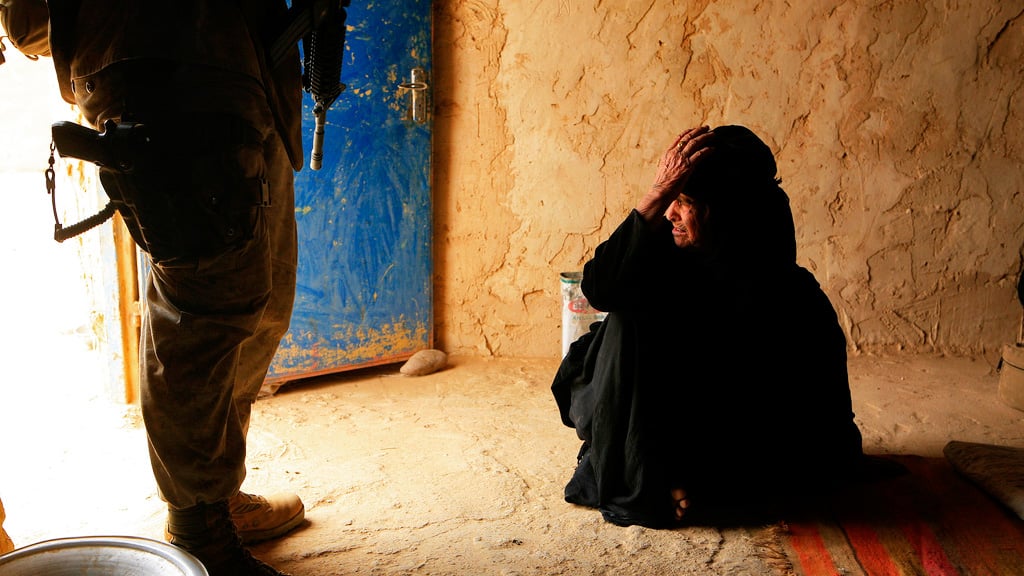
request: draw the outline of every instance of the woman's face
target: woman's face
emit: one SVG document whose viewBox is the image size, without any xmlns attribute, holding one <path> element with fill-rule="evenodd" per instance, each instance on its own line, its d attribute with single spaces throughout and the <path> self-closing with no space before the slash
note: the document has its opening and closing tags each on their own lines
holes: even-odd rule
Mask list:
<svg viewBox="0 0 1024 576">
<path fill-rule="evenodd" d="M 675 244 L 681 248 L 688 248 L 705 246 L 708 242 L 707 219 L 707 211 L 704 205 L 681 193 L 670 205 L 664 214 L 673 226 L 672 233 Z"/>
</svg>

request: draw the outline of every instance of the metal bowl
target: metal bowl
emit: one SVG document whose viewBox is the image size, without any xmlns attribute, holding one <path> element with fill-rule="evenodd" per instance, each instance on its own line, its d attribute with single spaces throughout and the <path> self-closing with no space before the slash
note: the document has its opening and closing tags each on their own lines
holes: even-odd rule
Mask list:
<svg viewBox="0 0 1024 576">
<path fill-rule="evenodd" d="M 195 557 L 183 550 L 168 543 L 144 538 L 112 536 L 68 538 L 49 540 L 26 546 L 0 556 L 0 576 L 209 576 L 207 571 Z"/>
</svg>

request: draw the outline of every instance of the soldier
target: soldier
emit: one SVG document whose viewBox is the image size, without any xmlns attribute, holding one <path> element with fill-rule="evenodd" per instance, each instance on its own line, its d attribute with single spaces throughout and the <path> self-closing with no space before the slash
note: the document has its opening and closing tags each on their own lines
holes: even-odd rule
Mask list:
<svg viewBox="0 0 1024 576">
<path fill-rule="evenodd" d="M 281 338 L 288 328 L 294 296 L 297 250 L 294 211 L 294 173 L 302 167 L 301 113 L 302 83 L 297 44 L 278 62 L 267 61 L 270 27 L 281 22 L 288 8 L 285 0 L 248 0 L 244 2 L 93 0 L 0 0 L 4 28 L 12 43 L 26 55 L 51 57 L 63 99 L 77 105 L 86 121 L 106 134 L 125 132 L 131 139 L 129 167 L 100 166 L 100 179 L 108 195 L 117 202 L 131 233 L 153 262 L 147 282 L 141 341 L 141 405 L 157 487 L 168 506 L 167 539 L 199 558 L 213 576 L 281 573 L 252 556 L 243 544 L 282 535 L 302 523 L 305 508 L 298 496 L 287 494 L 266 498 L 239 492 L 245 475 L 246 439 L 251 410 Z"/>
</svg>

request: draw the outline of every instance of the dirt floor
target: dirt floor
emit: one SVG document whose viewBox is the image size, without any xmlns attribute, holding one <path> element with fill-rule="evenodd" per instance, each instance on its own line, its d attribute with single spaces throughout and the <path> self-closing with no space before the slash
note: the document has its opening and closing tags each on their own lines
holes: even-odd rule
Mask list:
<svg viewBox="0 0 1024 576">
<path fill-rule="evenodd" d="M 250 435 L 249 475 L 243 489 L 260 493 L 287 490 L 300 494 L 307 506 L 307 521 L 286 539 L 255 546 L 256 555 L 295 575 L 390 574 L 475 575 L 686 574 L 767 574 L 746 529 L 692 528 L 664 531 L 607 525 L 597 512 L 564 503 L 561 490 L 571 474 L 578 443 L 573 431 L 561 425 L 549 388 L 557 359 L 494 360 L 456 357 L 445 370 L 423 377 L 401 376 L 398 364 L 291 384 L 256 404 Z M 10 379 L 3 383 L 0 425 L 4 445 L 0 491 L 8 516 L 6 527 L 18 546 L 52 538 L 85 535 L 132 535 L 161 538 L 165 512 L 151 479 L 137 408 L 111 401 L 86 380 L 93 362 L 98 362 L 85 340 L 71 332 L 47 343 L 54 362 L 35 368 L 46 377 Z M 1024 414 L 998 399 L 998 372 L 986 361 L 953 358 L 861 356 L 850 360 L 855 409 L 868 452 L 938 456 L 949 439 L 1024 446 Z"/>
</svg>

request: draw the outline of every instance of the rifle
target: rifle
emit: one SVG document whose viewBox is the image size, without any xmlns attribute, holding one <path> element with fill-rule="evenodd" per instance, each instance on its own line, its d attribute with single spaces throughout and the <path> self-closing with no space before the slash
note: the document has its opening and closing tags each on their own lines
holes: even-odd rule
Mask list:
<svg viewBox="0 0 1024 576">
<path fill-rule="evenodd" d="M 349 0 L 308 0 L 304 2 L 296 0 L 288 10 L 284 25 L 270 48 L 270 61 L 275 64 L 281 60 L 292 46 L 301 38 L 303 45 L 303 89 L 313 97 L 314 103 L 313 111 L 315 123 L 313 146 L 310 161 L 310 169 L 319 170 L 322 164 L 322 151 L 327 110 L 346 87 L 340 80 L 342 65 L 346 23 Z"/>
</svg>

